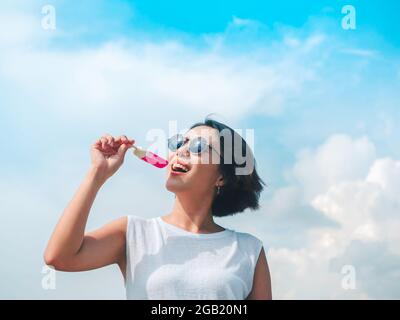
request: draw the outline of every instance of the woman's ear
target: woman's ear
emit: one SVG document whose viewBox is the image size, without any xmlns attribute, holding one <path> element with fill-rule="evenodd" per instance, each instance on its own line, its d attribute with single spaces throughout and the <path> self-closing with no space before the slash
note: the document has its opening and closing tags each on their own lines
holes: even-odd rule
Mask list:
<svg viewBox="0 0 400 320">
<path fill-rule="evenodd" d="M 216 184 L 218 186 L 223 186 L 224 184 L 224 180 L 222 174 L 218 177 Z"/>
</svg>

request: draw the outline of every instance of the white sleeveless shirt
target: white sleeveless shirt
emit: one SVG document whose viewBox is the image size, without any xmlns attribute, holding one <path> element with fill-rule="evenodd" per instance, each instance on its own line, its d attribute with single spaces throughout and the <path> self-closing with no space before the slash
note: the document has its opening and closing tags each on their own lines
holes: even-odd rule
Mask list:
<svg viewBox="0 0 400 320">
<path fill-rule="evenodd" d="M 226 228 L 219 232 L 204 234 L 193 233 L 166 222 L 161 217 L 145 218 L 129 215 L 126 233 L 126 255 L 127 259 L 125 287 L 127 299 L 183 299 L 242 300 L 246 299 L 252 288 L 255 267 L 263 244 L 261 240 L 251 234 L 239 232 Z"/>
</svg>

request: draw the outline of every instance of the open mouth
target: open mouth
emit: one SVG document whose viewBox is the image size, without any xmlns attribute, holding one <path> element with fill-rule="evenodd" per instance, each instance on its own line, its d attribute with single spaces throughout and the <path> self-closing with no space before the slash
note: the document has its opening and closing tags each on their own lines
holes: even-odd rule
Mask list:
<svg viewBox="0 0 400 320">
<path fill-rule="evenodd" d="M 171 170 L 176 173 L 186 173 L 190 170 L 188 166 L 187 166 L 179 163 L 175 163 L 171 165 Z"/>
</svg>

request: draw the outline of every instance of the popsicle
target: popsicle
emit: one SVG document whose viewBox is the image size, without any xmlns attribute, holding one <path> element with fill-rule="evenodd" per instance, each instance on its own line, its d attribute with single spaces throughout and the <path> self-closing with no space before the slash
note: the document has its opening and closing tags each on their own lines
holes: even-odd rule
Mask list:
<svg viewBox="0 0 400 320">
<path fill-rule="evenodd" d="M 168 161 L 166 160 L 154 153 L 146 150 L 138 146 L 132 145 L 133 149 L 133 154 L 142 160 L 158 168 L 163 168 L 168 165 Z"/>
</svg>

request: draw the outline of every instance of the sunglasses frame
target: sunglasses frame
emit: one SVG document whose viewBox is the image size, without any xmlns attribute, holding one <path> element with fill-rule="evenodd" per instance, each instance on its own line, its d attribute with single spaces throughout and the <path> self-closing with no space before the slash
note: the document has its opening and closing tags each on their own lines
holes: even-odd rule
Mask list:
<svg viewBox="0 0 400 320">
<path fill-rule="evenodd" d="M 168 143 L 168 147 L 170 151 L 175 152 L 189 141 L 192 141 L 189 143 L 189 147 L 188 149 L 190 153 L 197 155 L 199 155 L 205 152 L 207 150 L 205 149 L 201 150 L 203 151 L 197 152 L 193 152 L 190 147 L 190 143 L 196 139 L 201 139 L 204 141 L 206 148 L 214 150 L 219 157 L 220 157 L 220 153 L 210 144 L 207 141 L 204 137 L 198 136 L 194 138 L 190 139 L 186 137 L 186 138 L 181 134 L 176 134 L 168 139 L 167 141 Z M 170 147 L 171 140 L 176 137 L 180 137 L 182 139 L 180 140 L 175 140 L 177 141 L 176 145 L 178 145 L 178 142 L 182 142 L 182 144 L 174 150 L 173 151 Z"/>
</svg>

